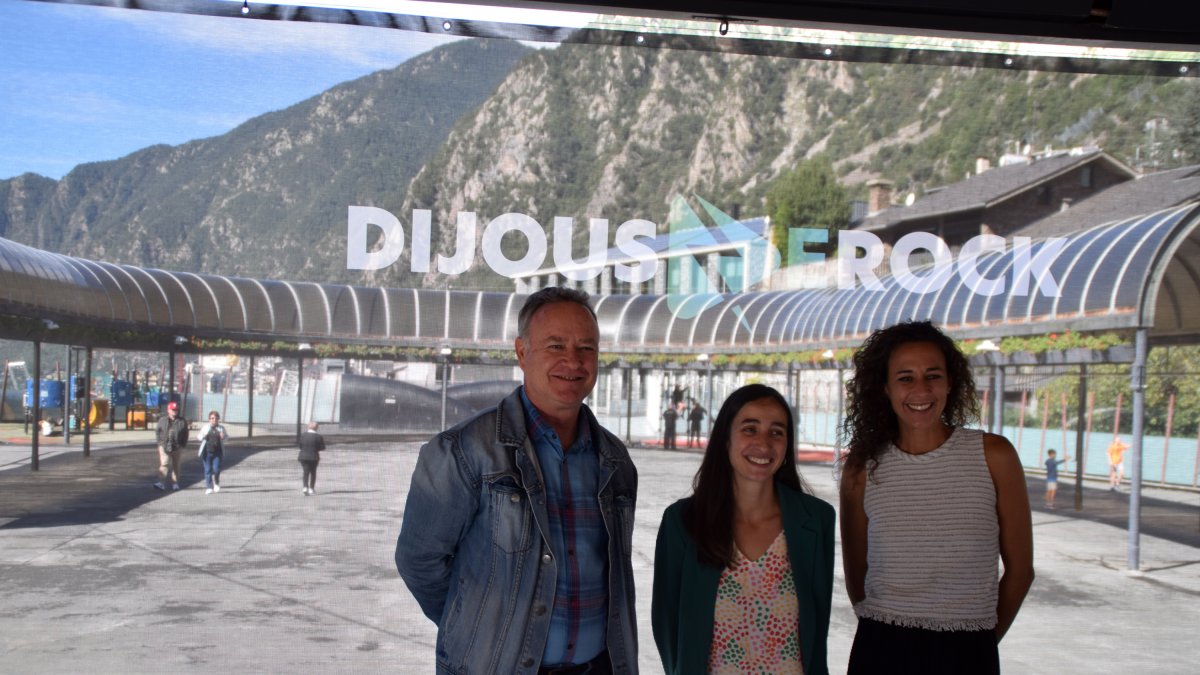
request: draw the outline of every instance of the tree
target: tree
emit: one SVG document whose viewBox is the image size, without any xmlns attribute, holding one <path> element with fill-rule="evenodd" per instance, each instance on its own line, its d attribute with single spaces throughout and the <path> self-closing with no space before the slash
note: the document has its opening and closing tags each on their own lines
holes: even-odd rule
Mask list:
<svg viewBox="0 0 1200 675">
<path fill-rule="evenodd" d="M 1192 86 L 1185 95 L 1180 97 L 1172 124 L 1176 149 L 1182 156 L 1182 165 L 1200 163 L 1200 86 Z"/>
<path fill-rule="evenodd" d="M 790 171 L 776 179 L 767 193 L 767 211 L 771 220 L 772 240 L 783 256 L 786 265 L 791 258 L 788 250 L 797 248 L 804 242 L 796 242 L 789 248 L 789 228 L 825 230 L 828 236 L 824 245 L 811 243 L 803 248 L 812 251 L 831 251 L 836 243 L 836 232 L 849 224 L 851 210 L 846 190 L 839 184 L 830 158 L 823 154 L 801 162 Z"/>
</svg>

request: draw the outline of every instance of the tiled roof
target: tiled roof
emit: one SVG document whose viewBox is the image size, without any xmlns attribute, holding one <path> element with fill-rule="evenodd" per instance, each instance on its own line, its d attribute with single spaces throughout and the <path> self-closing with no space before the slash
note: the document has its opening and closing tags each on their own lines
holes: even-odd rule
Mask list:
<svg viewBox="0 0 1200 675">
<path fill-rule="evenodd" d="M 1100 150 L 1078 153 L 1065 153 L 1031 161 L 1027 163 L 996 167 L 926 195 L 910 206 L 895 206 L 868 217 L 854 229 L 883 230 L 904 222 L 989 207 L 1035 187 L 1063 173 L 1094 161 L 1103 160 L 1131 176 L 1133 172 Z"/>
<path fill-rule="evenodd" d="M 1081 231 L 1100 224 L 1156 211 L 1200 199 L 1200 165 L 1143 175 L 1135 180 L 1113 186 L 1066 209 L 1036 221 L 1012 233 L 1016 235 L 1039 238 L 1065 235 Z"/>
</svg>

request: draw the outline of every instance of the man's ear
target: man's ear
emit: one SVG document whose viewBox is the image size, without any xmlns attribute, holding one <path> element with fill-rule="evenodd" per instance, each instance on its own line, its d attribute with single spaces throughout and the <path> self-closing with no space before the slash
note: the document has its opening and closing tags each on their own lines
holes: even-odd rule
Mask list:
<svg viewBox="0 0 1200 675">
<path fill-rule="evenodd" d="M 514 348 L 518 361 L 520 367 L 524 368 L 525 346 L 521 337 L 514 338 Z"/>
</svg>

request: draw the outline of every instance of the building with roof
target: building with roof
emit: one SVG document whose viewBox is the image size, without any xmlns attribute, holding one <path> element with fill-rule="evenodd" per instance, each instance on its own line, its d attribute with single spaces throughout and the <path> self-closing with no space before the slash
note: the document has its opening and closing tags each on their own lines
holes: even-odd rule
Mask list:
<svg viewBox="0 0 1200 675">
<path fill-rule="evenodd" d="M 1067 236 L 1107 221 L 1128 219 L 1138 215 L 1177 206 L 1200 199 L 1200 164 L 1181 168 L 1140 175 L 1133 180 L 1121 182 L 1065 209 L 1061 209 L 1014 231 L 1014 235 L 1038 238 Z"/>
<path fill-rule="evenodd" d="M 995 169 L 985 160 L 978 161 L 976 173 L 965 180 L 927 193 L 906 205 L 891 205 L 890 183 L 876 180 L 870 187 L 869 212 L 853 229 L 873 233 L 888 247 L 910 232 L 927 232 L 938 235 L 953 251 L 972 238 L 981 234 L 1009 236 L 1032 223 L 1087 200 L 1113 186 L 1136 179 L 1137 172 L 1099 149 L 1075 149 L 1032 155 L 1006 155 Z M 1144 213 L 1168 206 L 1161 204 L 1139 211 Z"/>
</svg>

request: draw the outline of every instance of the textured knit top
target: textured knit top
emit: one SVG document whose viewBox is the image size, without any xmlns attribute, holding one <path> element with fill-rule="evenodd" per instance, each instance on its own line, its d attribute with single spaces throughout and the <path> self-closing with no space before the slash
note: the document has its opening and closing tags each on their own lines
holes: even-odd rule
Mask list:
<svg viewBox="0 0 1200 675">
<path fill-rule="evenodd" d="M 956 428 L 941 446 L 925 454 L 911 455 L 890 444 L 872 473 L 868 472 L 863 503 L 868 520 L 865 598 L 854 606 L 857 616 L 897 625 L 943 631 L 993 629 L 997 623 L 999 535 L 995 490 L 984 455 L 982 431 Z"/>
</svg>

